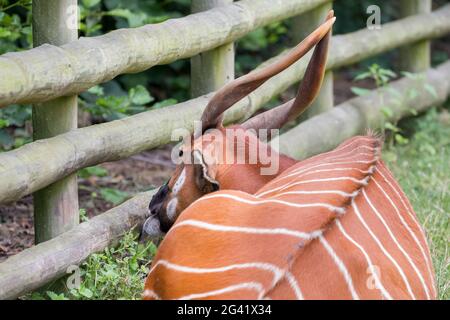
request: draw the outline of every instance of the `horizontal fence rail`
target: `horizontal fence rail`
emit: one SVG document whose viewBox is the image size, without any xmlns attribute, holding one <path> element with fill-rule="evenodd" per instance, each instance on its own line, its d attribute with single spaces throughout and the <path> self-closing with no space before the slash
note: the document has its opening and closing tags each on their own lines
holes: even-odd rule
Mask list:
<svg viewBox="0 0 450 320">
<path fill-rule="evenodd" d="M 279 137 L 282 151 L 291 156 L 300 159 L 329 150 L 350 136 L 363 133 L 366 127 L 379 128 L 382 122 L 380 109 L 388 104 L 392 103 L 393 116 L 385 121 L 394 121 L 407 114 L 412 109 L 420 111 L 442 102 L 450 95 L 450 61 L 435 69 L 431 69 L 424 73 L 422 77 L 416 79 L 404 78 L 394 82 L 390 85 L 391 90 L 379 89 L 365 96 L 352 99 L 322 114 L 308 120 Z M 79 264 L 91 254 L 102 250 L 112 243 L 134 226 L 140 226 L 148 215 L 148 202 L 155 191 L 151 191 L 138 195 L 119 206 L 108 211 L 92 219 L 53 239 L 25 250 L 0 264 L 0 299 L 12 299 L 42 286 L 47 283 L 64 275 L 69 266 Z M 418 98 L 413 99 L 408 98 L 408 91 L 411 87 L 418 91 Z M 435 95 L 425 88 L 425 84 L 435 88 Z M 328 137 L 333 137 L 332 142 L 327 142 Z M 384 100 L 380 104 L 382 95 Z"/>
<path fill-rule="evenodd" d="M 60 47 L 48 45 L 22 52 L 10 53 L 0 56 L 0 107 L 15 103 L 32 103 L 45 101 L 62 96 L 80 93 L 95 85 L 112 79 L 120 74 L 141 72 L 153 66 L 191 57 L 197 54 L 234 41 L 257 28 L 273 22 L 283 20 L 308 11 L 329 0 L 243 0 L 232 4 L 157 24 L 153 24 L 133 29 L 120 29 L 101 36 L 81 39 Z"/>
<path fill-rule="evenodd" d="M 122 159 L 147 149 L 154 148 L 170 142 L 173 129 L 186 128 L 192 130 L 193 120 L 199 118 L 211 95 L 207 95 L 159 110 L 149 111 L 124 119 L 75 130 L 56 137 L 31 143 L 16 150 L 0 154 L 0 203 L 15 201 L 56 181 L 82 168 L 108 161 Z M 333 37 L 327 66 L 328 70 L 351 64 L 386 51 L 425 39 L 444 36 L 450 32 L 450 3 L 429 14 L 417 15 L 383 25 L 380 30 L 362 30 L 348 34 Z M 228 111 L 226 117 L 227 122 L 243 121 L 260 108 L 273 97 L 282 92 L 302 78 L 311 54 L 309 54 L 298 62 L 263 85 Z M 275 57 L 265 63 L 270 63 L 280 57 Z"/>
</svg>

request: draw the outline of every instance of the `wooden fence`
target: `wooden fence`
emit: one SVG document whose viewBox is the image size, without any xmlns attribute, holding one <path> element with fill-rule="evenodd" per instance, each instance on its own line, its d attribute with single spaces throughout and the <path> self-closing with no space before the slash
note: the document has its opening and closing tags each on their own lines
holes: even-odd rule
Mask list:
<svg viewBox="0 0 450 320">
<path fill-rule="evenodd" d="M 118 30 L 99 37 L 81 39 L 65 44 L 48 44 L 23 52 L 10 53 L 0 56 L 0 107 L 15 103 L 34 103 L 34 109 L 55 106 L 55 102 L 62 101 L 61 108 L 68 108 L 65 117 L 70 118 L 69 98 L 95 85 L 109 80 L 122 73 L 140 72 L 158 64 L 164 64 L 180 59 L 192 57 L 192 100 L 162 109 L 145 112 L 125 119 L 73 130 L 68 125 L 57 132 L 10 152 L 0 153 L 0 203 L 15 201 L 29 194 L 44 190 L 48 191 L 38 194 L 42 219 L 38 223 L 45 221 L 54 225 L 53 229 L 45 231 L 39 241 L 44 241 L 0 263 L 0 299 L 11 299 L 35 289 L 65 274 L 69 266 L 79 264 L 91 254 L 103 249 L 128 230 L 141 224 L 147 215 L 147 204 L 153 192 L 142 193 L 111 210 L 77 226 L 73 226 L 74 218 L 78 219 L 78 202 L 72 197 L 75 180 L 61 184 L 80 169 L 107 161 L 118 160 L 170 142 L 171 131 L 178 128 L 192 128 L 193 120 L 198 119 L 212 94 L 207 92 L 215 90 L 233 77 L 233 41 L 253 30 L 275 21 L 294 17 L 294 25 L 319 25 L 324 11 L 333 5 L 329 0 L 244 0 L 232 3 L 228 0 L 192 0 L 193 13 L 189 16 L 139 28 Z M 429 39 L 450 34 L 450 3 L 431 13 L 431 1 L 408 0 L 402 2 L 402 19 L 384 25 L 378 30 L 365 29 L 332 38 L 326 84 L 313 110 L 318 115 L 304 122 L 277 138 L 282 152 L 300 159 L 331 149 L 346 138 L 363 132 L 368 128 L 379 128 L 383 121 L 396 121 L 412 110 L 420 111 L 445 101 L 450 94 L 450 61 L 434 69 L 429 69 Z M 402 66 L 404 70 L 423 71 L 422 76 L 401 79 L 393 83 L 389 89 L 379 89 L 364 97 L 358 97 L 332 108 L 332 70 L 390 50 L 401 47 L 405 62 Z M 271 99 L 302 78 L 310 54 L 285 71 L 272 79 L 227 112 L 226 123 L 238 122 L 247 118 Z M 47 0 L 40 1 L 34 0 L 33 6 L 48 5 L 69 5 L 72 1 Z M 387 106 L 393 111 L 390 120 L 384 117 L 380 109 Z M 413 100 L 408 93 L 412 88 L 419 94 Z M 64 219 L 53 219 L 63 213 Z M 427 90 L 425 84 L 435 89 Z M 275 57 L 262 65 L 279 58 Z"/>
</svg>

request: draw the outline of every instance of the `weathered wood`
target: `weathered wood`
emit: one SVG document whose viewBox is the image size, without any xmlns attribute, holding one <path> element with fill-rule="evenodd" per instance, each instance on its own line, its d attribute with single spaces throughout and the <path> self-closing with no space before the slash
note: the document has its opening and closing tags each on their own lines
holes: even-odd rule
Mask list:
<svg viewBox="0 0 450 320">
<path fill-rule="evenodd" d="M 429 68 L 431 63 L 431 47 L 429 41 L 421 41 L 404 47 L 400 49 L 399 61 L 400 63 L 399 67 L 402 71 L 417 72 L 423 71 Z M 402 18 L 418 14 L 429 13 L 432 9 L 432 0 L 400 0 L 400 17 Z"/>
<path fill-rule="evenodd" d="M 34 208 L 35 242 L 39 243 L 50 239 L 70 229 L 79 223 L 78 191 L 76 174 L 72 174 L 33 194 Z M 35 0 L 32 5 L 33 41 L 34 48 L 46 43 L 60 46 L 75 40 L 79 37 L 77 27 L 68 23 L 72 18 L 72 14 L 78 12 L 72 8 L 77 8 L 77 0 Z M 38 104 L 33 106 L 33 137 L 35 141 L 52 137 L 77 128 L 77 96 L 69 96 Z"/>
<path fill-rule="evenodd" d="M 332 1 L 319 6 L 315 9 L 292 19 L 292 28 L 290 34 L 293 45 L 297 44 L 305 38 L 319 25 L 323 22 L 327 14 L 332 8 Z M 333 81 L 333 75 L 332 71 L 326 71 L 321 89 L 317 97 L 311 106 L 302 114 L 301 119 L 307 119 L 321 113 L 329 110 L 334 106 Z M 333 50 L 332 46 L 329 50 Z"/>
<path fill-rule="evenodd" d="M 410 108 L 420 111 L 445 101 L 450 94 L 450 61 L 435 69 L 431 69 L 424 74 L 423 81 L 412 80 L 407 78 L 394 82 L 389 86 L 395 91 L 383 89 L 377 90 L 367 96 L 355 98 L 336 107 L 331 110 L 306 121 L 283 135 L 279 138 L 282 151 L 298 159 L 302 159 L 321 152 L 328 151 L 347 138 L 353 135 L 364 133 L 367 128 L 377 128 L 383 123 L 380 109 L 388 104 L 393 112 L 393 119 L 386 119 L 392 121 L 409 113 Z M 125 232 L 135 226 L 140 226 L 148 215 L 148 204 L 154 191 L 137 195 L 123 204 L 82 224 L 63 234 L 53 239 L 35 246 L 9 258 L 4 262 L 0 264 L 0 299 L 11 299 L 40 287 L 50 281 L 63 275 L 69 266 L 79 264 L 91 254 L 102 250 Z M 412 100 L 407 98 L 410 88 L 415 88 L 419 93 L 418 98 Z M 424 88 L 424 83 L 431 85 L 436 89 L 436 97 Z M 385 100 L 380 103 L 382 94 Z"/>
<path fill-rule="evenodd" d="M 232 42 L 257 28 L 272 22 L 282 20 L 305 12 L 328 0 L 243 0 L 233 4 L 161 23 L 148 25 L 138 28 L 117 30 L 101 36 L 81 39 L 60 47 L 48 45 L 22 52 L 10 53 L 0 56 L 0 107 L 15 103 L 33 103 L 82 92 L 97 84 L 110 80 L 120 74 L 141 72 L 155 65 L 166 64 L 181 59 L 191 57 L 199 53 L 213 49 L 224 44 Z"/>
<path fill-rule="evenodd" d="M 16 150 L 0 154 L 0 203 L 13 201 L 42 188 L 81 168 L 108 161 L 118 160 L 157 146 L 170 142 L 173 130 L 180 128 L 193 129 L 193 120 L 199 119 L 210 96 L 203 96 L 166 108 L 146 112 L 120 120 L 75 130 L 57 137 L 43 140 L 26 145 Z M 327 66 L 328 70 L 350 64 L 409 43 L 417 42 L 418 40 L 442 36 L 450 32 L 450 4 L 432 13 L 408 18 L 383 25 L 382 30 L 372 31 L 366 29 L 349 34 L 333 37 L 331 44 L 333 49 L 330 53 Z M 243 121 L 260 108 L 273 97 L 284 91 L 302 78 L 310 55 L 308 55 L 280 74 L 274 77 L 228 111 L 226 115 L 226 122 Z M 275 58 L 265 63 L 274 62 Z"/>
<path fill-rule="evenodd" d="M 232 42 L 209 51 L 201 53 L 191 58 L 191 97 L 194 98 L 209 93 L 214 92 L 228 82 L 234 79 L 234 67 L 235 63 L 234 52 L 234 43 Z M 191 9 L 192 13 L 196 13 L 223 6 L 233 3 L 233 0 L 191 0 Z"/>
</svg>

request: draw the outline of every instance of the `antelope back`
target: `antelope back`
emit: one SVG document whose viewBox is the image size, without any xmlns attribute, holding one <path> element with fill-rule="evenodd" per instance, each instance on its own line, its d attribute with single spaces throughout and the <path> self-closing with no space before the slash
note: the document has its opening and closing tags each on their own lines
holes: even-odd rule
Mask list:
<svg viewBox="0 0 450 320">
<path fill-rule="evenodd" d="M 144 299 L 344 299 L 431 299 L 436 297 L 433 269 L 425 236 L 409 203 L 390 173 L 379 158 L 381 142 L 375 137 L 357 137 L 343 143 L 335 150 L 298 163 L 264 186 L 253 195 L 238 191 L 220 191 L 199 199 L 183 212 L 160 246 L 145 285 Z"/>
</svg>

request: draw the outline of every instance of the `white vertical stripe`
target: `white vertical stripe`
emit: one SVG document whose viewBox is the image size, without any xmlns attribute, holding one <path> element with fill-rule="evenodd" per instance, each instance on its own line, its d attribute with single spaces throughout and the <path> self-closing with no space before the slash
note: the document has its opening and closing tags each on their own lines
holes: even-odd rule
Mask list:
<svg viewBox="0 0 450 320">
<path fill-rule="evenodd" d="M 366 193 L 364 189 L 362 191 L 364 197 L 371 208 L 380 220 L 384 226 L 392 240 L 408 261 L 411 266 L 414 270 L 418 277 L 424 289 L 427 299 L 430 299 L 428 288 L 426 285 L 422 275 L 410 257 L 398 241 L 387 224 L 385 220 L 379 212 L 372 203 Z"/>
<path fill-rule="evenodd" d="M 286 277 L 288 281 L 289 284 L 294 291 L 295 295 L 297 300 L 303 300 L 304 298 L 303 294 L 299 287 L 298 282 L 294 276 L 288 271 L 286 271 Z"/>
<path fill-rule="evenodd" d="M 382 251 L 389 260 L 393 263 L 403 280 L 410 295 L 412 299 L 416 300 L 416 298 L 414 294 L 411 289 L 410 285 L 403 271 L 397 262 L 389 253 L 384 247 L 380 241 L 372 231 L 367 224 L 363 218 L 355 202 L 353 200 L 352 202 L 352 206 L 358 218 L 363 225 L 377 244 Z"/>
<path fill-rule="evenodd" d="M 353 299 L 355 300 L 359 300 L 359 297 L 353 285 L 353 282 L 351 276 L 342 260 L 338 257 L 336 253 L 330 245 L 322 235 L 319 238 L 320 241 L 334 261 L 344 278 L 351 294 Z"/>
<path fill-rule="evenodd" d="M 367 262 L 369 270 L 374 270 L 374 266 L 370 258 L 370 257 L 362 246 L 351 237 L 345 230 L 339 220 L 336 220 L 336 223 L 339 229 L 347 239 L 357 247 L 363 254 Z M 392 297 L 382 284 L 376 272 L 374 272 L 373 275 L 376 285 L 382 294 L 383 297 L 389 300 L 390 300 L 394 299 Z"/>
<path fill-rule="evenodd" d="M 427 240 L 424 232 L 422 227 L 415 216 L 410 210 L 408 206 L 404 201 L 402 196 L 386 177 L 383 175 L 382 170 L 376 170 L 395 193 L 401 202 L 406 211 L 414 223 L 416 227 L 419 231 L 425 244 L 427 244 Z M 431 280 L 434 296 L 437 296 L 435 281 L 431 265 L 430 256 L 426 254 L 424 248 L 419 244 L 418 240 L 414 234 L 413 238 L 419 246 L 422 254 L 426 262 L 429 276 L 430 280 Z M 408 224 L 404 224 L 408 227 L 408 230 L 410 230 Z"/>
</svg>

